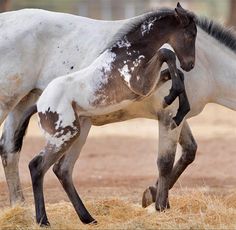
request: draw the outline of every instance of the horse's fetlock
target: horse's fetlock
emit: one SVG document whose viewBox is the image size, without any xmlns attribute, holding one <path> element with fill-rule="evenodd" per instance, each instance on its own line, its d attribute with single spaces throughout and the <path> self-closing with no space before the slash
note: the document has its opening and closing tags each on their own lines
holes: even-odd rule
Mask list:
<svg viewBox="0 0 236 230">
<path fill-rule="evenodd" d="M 173 167 L 174 161 L 174 155 L 172 154 L 167 154 L 164 156 L 162 156 L 158 158 L 157 163 L 159 171 L 159 173 L 161 176 L 165 176 L 169 174 L 170 174 L 171 171 Z"/>
</svg>

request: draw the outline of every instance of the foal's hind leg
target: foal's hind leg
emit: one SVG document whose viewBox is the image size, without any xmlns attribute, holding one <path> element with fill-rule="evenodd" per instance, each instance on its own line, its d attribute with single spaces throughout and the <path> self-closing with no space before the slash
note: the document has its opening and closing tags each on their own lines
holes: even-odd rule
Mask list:
<svg viewBox="0 0 236 230">
<path fill-rule="evenodd" d="M 171 189 L 180 176 L 184 171 L 187 167 L 190 164 L 194 161 L 197 149 L 197 145 L 192 134 L 188 124 L 185 120 L 183 127 L 180 134 L 179 142 L 182 148 L 182 155 L 180 158 L 173 167 L 169 181 L 169 189 Z M 144 208 L 156 201 L 157 187 L 159 183 L 157 179 L 156 186 L 151 186 L 144 191 L 142 201 L 142 205 Z"/>
<path fill-rule="evenodd" d="M 44 150 L 30 162 L 29 166 L 30 170 L 33 188 L 35 203 L 36 213 L 36 217 L 37 223 L 40 223 L 42 225 L 49 225 L 46 213 L 43 192 L 43 179 L 45 174 L 48 169 L 60 159 L 78 137 L 79 137 L 80 125 L 78 121 L 78 117 L 76 115 L 76 120 L 72 122 L 74 125 L 63 127 L 57 127 L 57 123 L 61 124 L 60 119 L 58 123 L 58 118 L 54 118 L 56 113 L 49 112 L 44 114 L 39 114 L 41 126 L 44 129 L 49 131 L 49 132 L 53 131 L 48 143 Z M 78 195 L 79 210 L 78 211 L 81 218 L 85 218 L 83 220 L 88 223 L 94 221 L 84 206 Z M 71 111 L 67 109 L 67 115 Z"/>
<path fill-rule="evenodd" d="M 86 224 L 91 223 L 91 222 L 96 223 L 96 222 L 90 215 L 86 210 L 74 186 L 72 176 L 74 165 L 86 140 L 89 131 L 91 126 L 91 122 L 89 118 L 80 118 L 80 123 L 81 131 L 80 136 L 73 145 L 68 153 L 63 156 L 53 167 L 53 170 L 63 187 L 66 192 L 76 211 L 81 221 Z"/>
</svg>

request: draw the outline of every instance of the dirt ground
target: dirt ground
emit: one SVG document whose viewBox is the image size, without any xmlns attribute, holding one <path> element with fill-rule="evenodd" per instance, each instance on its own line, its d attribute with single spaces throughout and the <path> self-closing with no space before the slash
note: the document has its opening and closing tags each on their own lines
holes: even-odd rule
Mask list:
<svg viewBox="0 0 236 230">
<path fill-rule="evenodd" d="M 140 205 L 143 190 L 148 186 L 153 184 L 157 177 L 157 170 L 156 163 L 158 143 L 158 125 L 156 121 L 141 119 L 136 119 L 130 121 L 108 125 L 101 127 L 93 127 L 86 144 L 76 165 L 74 171 L 74 178 L 76 186 L 82 198 L 89 202 L 89 207 L 95 205 L 96 207 L 107 202 L 109 207 L 111 199 L 118 199 L 121 203 L 117 202 L 113 203 L 115 208 L 119 209 L 120 205 L 126 207 L 128 202 L 131 208 L 134 205 L 138 205 L 141 211 Z M 170 193 L 171 203 L 174 205 L 182 199 L 182 203 L 188 194 L 193 194 L 192 199 L 194 198 L 196 192 L 204 193 L 204 199 L 209 199 L 205 196 L 229 197 L 236 192 L 236 125 L 235 112 L 216 105 L 208 105 L 202 113 L 189 121 L 192 130 L 198 144 L 197 156 L 195 162 L 190 166 L 187 169 Z M 24 192 L 26 199 L 26 204 L 31 205 L 33 200 L 28 168 L 28 164 L 34 155 L 38 153 L 44 144 L 44 140 L 35 120 L 31 124 L 22 150 L 20 162 L 20 171 Z M 45 177 L 45 192 L 46 202 L 51 205 L 48 209 L 67 207 L 73 208 L 69 204 L 65 193 L 51 170 Z M 3 211 L 9 206 L 8 193 L 5 181 L 2 167 L 0 165 L 0 206 Z M 2 216 L 5 212 L 0 214 L 0 224 Z M 74 215 L 73 220 L 79 222 Z M 132 210 L 138 215 L 139 211 Z M 179 148 L 177 156 L 181 153 Z M 190 196 L 190 203 L 193 201 Z M 130 228 L 135 227 L 130 224 Z M 155 213 L 156 216 L 161 215 Z M 236 227 L 236 219 L 234 223 Z"/>
</svg>

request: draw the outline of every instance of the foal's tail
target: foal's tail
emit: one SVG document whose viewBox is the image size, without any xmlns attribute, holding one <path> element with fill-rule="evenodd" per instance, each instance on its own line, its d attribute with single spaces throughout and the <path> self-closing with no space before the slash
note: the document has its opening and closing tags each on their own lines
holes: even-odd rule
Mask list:
<svg viewBox="0 0 236 230">
<path fill-rule="evenodd" d="M 12 152 L 19 152 L 21 150 L 23 142 L 24 137 L 26 133 L 27 129 L 31 116 L 37 112 L 37 108 L 36 104 L 32 106 L 24 113 L 22 118 L 14 134 L 14 139 L 13 148 Z"/>
</svg>

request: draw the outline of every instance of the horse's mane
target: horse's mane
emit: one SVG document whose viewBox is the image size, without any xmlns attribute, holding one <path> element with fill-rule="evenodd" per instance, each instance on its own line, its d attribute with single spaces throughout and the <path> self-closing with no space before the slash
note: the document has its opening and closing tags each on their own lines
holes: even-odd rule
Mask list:
<svg viewBox="0 0 236 230">
<path fill-rule="evenodd" d="M 196 22 L 197 26 L 198 26 L 207 33 L 223 44 L 228 47 L 235 52 L 236 52 L 236 34 L 234 30 L 226 27 L 216 22 L 205 17 L 196 17 Z"/>
</svg>

